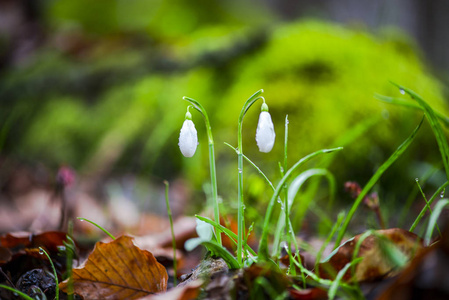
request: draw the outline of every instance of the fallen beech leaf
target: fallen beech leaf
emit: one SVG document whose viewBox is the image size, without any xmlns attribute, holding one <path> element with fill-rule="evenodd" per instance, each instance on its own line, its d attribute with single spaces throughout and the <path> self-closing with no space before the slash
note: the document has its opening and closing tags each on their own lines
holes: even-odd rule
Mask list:
<svg viewBox="0 0 449 300">
<path fill-rule="evenodd" d="M 431 246 L 426 248 L 413 258 L 409 265 L 402 271 L 386 289 L 381 292 L 377 299 L 382 300 L 396 300 L 419 299 L 449 299 L 449 278 L 448 274 L 449 266 L 449 222 L 447 222 L 443 231 L 441 240 Z"/>
<path fill-rule="evenodd" d="M 98 242 L 93 251 L 88 258 L 79 268 L 73 269 L 74 291 L 86 299 L 135 299 L 146 296 L 150 294 L 162 292 L 166 290 L 168 277 L 166 270 L 154 257 L 150 252 L 141 249 L 134 245 L 132 237 L 127 236 L 121 236 L 121 237 L 109 243 Z M 60 288 L 66 292 L 67 290 L 67 280 L 60 284 Z"/>
<path fill-rule="evenodd" d="M 382 248 L 379 244 L 379 239 L 374 235 L 369 235 L 361 244 L 360 249 L 357 257 L 361 257 L 365 258 L 360 263 L 355 266 L 355 280 L 359 282 L 364 281 L 371 281 L 386 277 L 390 277 L 396 275 L 400 271 L 394 263 L 390 261 L 384 253 Z M 375 234 L 383 236 L 397 247 L 403 255 L 408 260 L 414 257 L 423 247 L 422 240 L 416 235 L 408 231 L 398 228 L 391 228 L 393 229 L 379 230 L 375 231 Z M 320 277 L 328 279 L 334 279 L 335 275 L 339 271 L 348 263 L 352 261 L 354 251 L 358 241 L 362 235 L 361 233 L 340 247 L 337 252 L 328 262 L 319 264 Z M 347 281 L 351 279 L 351 269 L 342 278 Z"/>
<path fill-rule="evenodd" d="M 165 293 L 157 295 L 152 295 L 141 298 L 138 300 L 163 300 L 167 299 L 174 300 L 186 300 L 197 299 L 200 292 L 200 289 L 203 284 L 203 280 L 197 279 L 197 280 L 190 282 L 184 286 L 176 287 L 172 289 Z"/>
</svg>

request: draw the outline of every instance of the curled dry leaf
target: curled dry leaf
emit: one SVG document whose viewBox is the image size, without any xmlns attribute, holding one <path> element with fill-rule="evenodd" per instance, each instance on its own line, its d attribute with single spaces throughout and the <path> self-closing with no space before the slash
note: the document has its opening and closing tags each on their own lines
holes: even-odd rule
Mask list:
<svg viewBox="0 0 449 300">
<path fill-rule="evenodd" d="M 73 270 L 74 291 L 86 299 L 137 299 L 151 294 L 163 292 L 167 289 L 167 284 L 168 276 L 165 269 L 154 257 L 150 252 L 141 249 L 134 245 L 132 237 L 127 236 L 121 236 L 121 237 L 109 243 L 98 242 L 93 251 L 85 262 L 80 267 Z M 67 280 L 60 284 L 60 288 L 67 293 Z"/>
<path fill-rule="evenodd" d="M 63 245 L 63 241 L 67 241 L 66 237 L 67 233 L 60 231 L 48 231 L 38 234 L 34 234 L 30 232 L 24 232 L 8 233 L 0 237 L 0 245 L 7 248 L 34 248 L 43 247 L 47 249 L 48 251 L 58 253 L 58 246 Z"/>
<path fill-rule="evenodd" d="M 168 299 L 175 300 L 186 300 L 197 299 L 199 295 L 202 286 L 204 282 L 200 279 L 190 282 L 183 286 L 179 286 L 172 289 L 165 293 L 157 295 L 152 295 L 141 298 L 138 300 L 164 300 Z"/>
<path fill-rule="evenodd" d="M 380 300 L 396 300 L 419 299 L 430 299 L 434 300 L 441 299 L 449 299 L 449 222 L 446 222 L 441 239 L 437 242 L 421 251 L 410 263 L 377 298 Z"/>
<path fill-rule="evenodd" d="M 375 231 L 375 235 L 369 235 L 361 244 L 360 249 L 357 257 L 361 257 L 365 258 L 360 263 L 355 266 L 355 280 L 359 282 L 376 280 L 385 277 L 390 277 L 398 274 L 400 268 L 386 256 L 382 247 L 379 242 L 379 238 L 375 236 L 380 235 L 384 237 L 396 247 L 407 260 L 412 259 L 423 247 L 422 240 L 415 234 L 399 228 L 390 228 L 392 229 L 380 230 Z M 355 248 L 362 234 L 356 236 L 341 246 L 336 253 L 328 262 L 319 264 L 319 270 L 321 278 L 333 279 L 338 272 L 348 263 L 352 261 Z M 351 279 L 351 269 L 342 278 L 347 281 Z"/>
</svg>

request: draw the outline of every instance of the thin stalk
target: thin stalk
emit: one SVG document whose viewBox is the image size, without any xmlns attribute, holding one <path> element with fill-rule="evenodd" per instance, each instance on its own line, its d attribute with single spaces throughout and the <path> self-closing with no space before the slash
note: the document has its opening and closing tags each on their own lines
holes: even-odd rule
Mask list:
<svg viewBox="0 0 449 300">
<path fill-rule="evenodd" d="M 424 119 L 421 120 L 421 121 L 411 134 L 396 150 L 389 158 L 389 159 L 382 164 L 364 187 L 360 193 L 355 201 L 346 217 L 345 221 L 340 229 L 336 240 L 334 249 L 338 247 L 342 240 L 350 222 L 358 207 L 363 200 L 367 194 L 382 175 L 405 151 L 414 139 Z"/>
<path fill-rule="evenodd" d="M 68 300 L 73 300 L 74 298 L 73 274 L 73 263 L 74 247 L 73 249 L 74 244 L 72 238 L 71 240 L 71 236 L 73 236 L 73 221 L 69 219 L 68 225 L 68 229 L 67 236 L 68 242 L 63 243 L 66 247 L 66 259 L 67 277 L 68 281 L 67 288 L 67 296 Z M 70 245 L 69 242 L 73 242 Z"/>
<path fill-rule="evenodd" d="M 272 183 L 259 167 L 246 156 L 247 155 L 242 154 L 244 159 L 254 167 L 261 175 L 270 186 L 274 192 L 275 188 L 274 185 Z M 238 149 L 235 148 L 231 145 L 225 142 L 224 144 L 228 146 L 234 150 L 238 155 Z"/>
<path fill-rule="evenodd" d="M 443 185 L 438 188 L 438 189 L 429 200 L 428 203 L 429 207 L 430 206 L 438 195 L 440 195 L 443 190 L 448 186 L 449 186 L 449 181 L 446 181 Z M 423 208 L 418 216 L 408 231 L 413 232 L 424 215 L 426 210 L 427 210 L 427 206 L 423 207 Z"/>
<path fill-rule="evenodd" d="M 167 212 L 169 219 L 171 232 L 172 238 L 173 258 L 173 264 L 174 278 L 173 282 L 175 287 L 177 284 L 177 268 L 176 247 L 176 241 L 174 233 L 173 224 L 173 220 L 169 202 L 169 183 L 168 181 L 164 181 L 165 187 L 165 198 L 166 202 Z"/>
<path fill-rule="evenodd" d="M 201 113 L 205 122 L 205 125 L 208 138 L 209 155 L 210 175 L 211 179 L 212 199 L 214 211 L 214 218 L 217 223 L 220 223 L 220 218 L 218 198 L 217 185 L 216 169 L 214 147 L 214 142 L 210 123 L 209 118 L 206 111 L 202 105 L 197 101 L 191 98 L 187 97 L 183 97 L 183 99 L 191 103 L 194 108 Z M 221 236 L 221 232 L 217 230 L 216 231 L 217 244 L 222 245 Z"/>
<path fill-rule="evenodd" d="M 292 276 L 296 276 L 296 269 L 294 265 L 291 250 L 291 240 L 295 238 L 295 234 L 292 226 L 290 229 L 288 225 L 284 227 L 285 229 L 287 241 L 287 250 L 289 257 L 289 272 Z M 282 171 L 281 175 L 283 178 L 285 170 L 288 168 L 287 162 L 288 154 L 288 126 L 289 122 L 288 119 L 288 115 L 286 115 L 285 122 L 284 148 L 284 159 Z M 284 206 L 285 220 L 289 220 L 289 215 L 290 215 L 289 211 L 288 198 L 288 183 L 284 183 Z M 296 254 L 299 255 L 299 253 Z"/>
<path fill-rule="evenodd" d="M 217 227 L 225 234 L 229 237 L 232 242 L 237 245 L 237 241 L 238 237 L 234 232 L 220 224 L 219 224 L 212 220 L 198 215 L 194 216 L 200 220 L 212 225 L 212 226 Z M 257 254 L 249 245 L 245 245 L 245 250 L 250 254 L 254 256 L 257 256 Z"/>
<path fill-rule="evenodd" d="M 417 184 L 419 190 L 426 204 L 427 209 L 428 209 L 430 214 L 432 214 L 432 210 L 428 201 L 419 183 L 419 181 L 417 177 L 415 180 Z M 436 223 L 436 227 L 440 236 L 441 236 L 441 232 L 438 225 Z"/>
<path fill-rule="evenodd" d="M 116 239 L 115 236 L 114 236 L 108 231 L 104 228 L 98 224 L 92 221 L 85 218 L 79 217 L 76 218 L 82 221 L 86 221 L 92 224 L 103 231 L 106 234 L 114 240 Z"/>
<path fill-rule="evenodd" d="M 330 242 L 336 232 L 338 228 L 341 224 L 345 215 L 344 212 L 340 212 L 337 217 L 337 220 L 331 230 L 329 234 L 324 243 L 323 243 L 316 256 L 315 268 L 315 272 L 318 276 L 319 274 L 319 263 L 320 265 L 322 255 L 326 247 Z"/>
<path fill-rule="evenodd" d="M 56 270 L 54 265 L 49 254 L 41 247 L 39 247 L 39 252 L 45 254 L 49 261 L 51 265 L 52 269 L 55 279 L 55 299 L 58 300 L 59 300 L 59 283 Z"/>
<path fill-rule="evenodd" d="M 300 160 L 288 170 L 277 186 L 277 187 L 271 198 L 266 211 L 263 228 L 262 234 L 259 245 L 259 255 L 262 260 L 268 260 L 268 235 L 270 224 L 271 217 L 274 207 L 276 201 L 284 185 L 288 179 L 292 176 L 293 172 L 305 163 L 311 159 L 321 154 L 342 150 L 344 148 L 340 147 L 339 148 L 327 149 L 320 150 L 310 154 L 306 156 Z"/>
<path fill-rule="evenodd" d="M 406 218 L 410 212 L 410 208 L 413 202 L 416 198 L 418 193 L 418 186 L 414 185 L 411 192 L 409 194 L 404 206 L 402 207 L 401 212 L 398 223 L 398 227 L 402 228 Z M 433 174 L 437 172 L 442 165 L 442 163 L 440 163 L 430 168 L 422 175 L 420 179 L 421 183 L 425 183 Z"/>
<path fill-rule="evenodd" d="M 35 300 L 26 294 L 16 289 L 6 285 L 0 284 L 0 288 L 2 288 L 10 291 L 18 295 L 24 299 L 29 300 Z"/>
<path fill-rule="evenodd" d="M 259 90 L 250 97 L 245 103 L 243 107 L 239 116 L 238 125 L 238 190 L 238 233 L 237 258 L 240 265 L 242 266 L 243 262 L 242 251 L 245 246 L 244 231 L 245 227 L 244 212 L 243 185 L 243 144 L 242 131 L 243 119 L 246 113 L 251 106 L 259 99 L 264 99 L 258 96 L 263 92 L 263 90 Z"/>
</svg>

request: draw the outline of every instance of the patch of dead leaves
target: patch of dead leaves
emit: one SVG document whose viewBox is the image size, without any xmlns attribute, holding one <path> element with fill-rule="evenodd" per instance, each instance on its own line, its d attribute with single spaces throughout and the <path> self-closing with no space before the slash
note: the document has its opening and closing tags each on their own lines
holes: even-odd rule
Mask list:
<svg viewBox="0 0 449 300">
<path fill-rule="evenodd" d="M 150 252 L 141 249 L 134 245 L 132 237 L 127 236 L 122 236 L 117 239 L 109 243 L 98 242 L 86 261 L 78 268 L 73 269 L 73 274 L 74 290 L 76 294 L 80 295 L 86 299 L 137 299 L 148 295 L 166 291 L 168 276 L 166 270 L 155 258 Z M 67 280 L 60 284 L 60 288 L 67 293 Z"/>
<path fill-rule="evenodd" d="M 371 235 L 362 241 L 357 257 L 363 257 L 363 260 L 355 266 L 354 280 L 358 282 L 371 281 L 377 280 L 386 277 L 390 277 L 398 274 L 401 270 L 387 258 L 379 242 L 379 235 L 383 236 L 402 252 L 403 255 L 410 259 L 412 258 L 423 249 L 423 244 L 421 239 L 415 234 L 400 228 L 393 228 L 384 230 L 377 230 L 374 235 Z M 319 273 L 321 278 L 330 279 L 334 279 L 336 274 L 340 270 L 348 263 L 352 261 L 355 248 L 362 234 L 360 234 L 347 242 L 340 247 L 334 256 L 327 262 L 319 264 Z M 348 282 L 352 276 L 350 269 L 342 278 Z"/>
</svg>

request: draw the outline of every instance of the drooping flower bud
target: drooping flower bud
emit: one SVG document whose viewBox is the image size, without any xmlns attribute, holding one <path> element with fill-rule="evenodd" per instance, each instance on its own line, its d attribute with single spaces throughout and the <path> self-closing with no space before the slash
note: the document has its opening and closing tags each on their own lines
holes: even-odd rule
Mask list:
<svg viewBox="0 0 449 300">
<path fill-rule="evenodd" d="M 192 157 L 195 153 L 198 143 L 197 131 L 193 122 L 192 121 L 192 117 L 189 111 L 187 111 L 183 125 L 180 132 L 179 140 L 178 144 L 182 153 L 186 157 Z"/>
<path fill-rule="evenodd" d="M 268 107 L 265 102 L 262 105 L 257 128 L 256 133 L 256 141 L 260 152 L 264 152 L 267 153 L 271 151 L 274 145 L 275 137 L 274 125 L 273 124 L 270 113 L 268 111 Z"/>
</svg>

